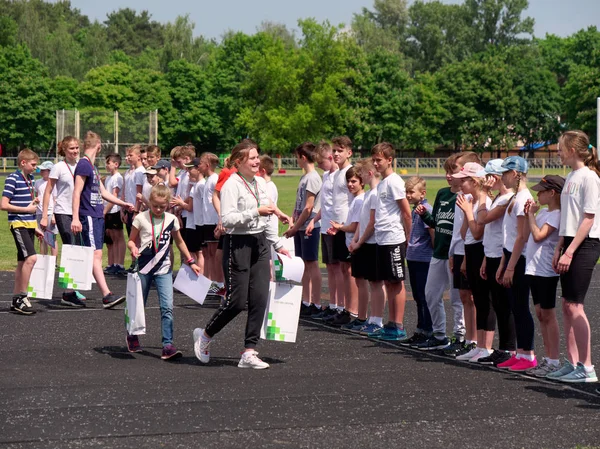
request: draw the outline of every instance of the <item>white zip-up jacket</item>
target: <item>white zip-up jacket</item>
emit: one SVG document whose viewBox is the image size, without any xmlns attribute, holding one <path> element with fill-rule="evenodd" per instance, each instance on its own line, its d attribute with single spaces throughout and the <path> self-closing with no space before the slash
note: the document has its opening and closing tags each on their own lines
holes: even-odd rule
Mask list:
<svg viewBox="0 0 600 449">
<path fill-rule="evenodd" d="M 284 246 L 277 234 L 273 232 L 272 228 L 268 225 L 269 221 L 267 216 L 260 216 L 258 212 L 258 204 L 255 189 L 253 183 L 246 184 L 242 177 L 238 173 L 234 173 L 230 177 L 224 184 L 221 190 L 220 196 L 221 202 L 221 218 L 223 227 L 226 229 L 228 234 L 241 235 L 245 235 L 258 234 L 264 232 L 269 242 L 273 245 L 276 250 Z M 258 200 L 261 206 L 272 204 L 268 195 L 266 182 L 263 178 L 256 176 L 256 189 L 258 192 Z"/>
</svg>

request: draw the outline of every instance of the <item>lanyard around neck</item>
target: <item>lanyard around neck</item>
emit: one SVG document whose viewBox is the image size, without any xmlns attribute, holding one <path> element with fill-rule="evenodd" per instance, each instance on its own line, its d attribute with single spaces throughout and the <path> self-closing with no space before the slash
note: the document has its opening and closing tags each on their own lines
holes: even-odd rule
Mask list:
<svg viewBox="0 0 600 449">
<path fill-rule="evenodd" d="M 245 179 L 245 177 L 238 172 L 238 175 L 242 180 L 247 189 L 257 201 L 257 206 L 260 207 L 260 201 L 256 178 L 250 183 Z M 250 184 L 252 184 L 254 188 L 254 193 L 252 190 L 250 186 Z"/>
<path fill-rule="evenodd" d="M 95 180 L 99 185 L 100 181 L 100 177 L 98 172 L 94 164 L 92 163 L 90 158 L 86 155 L 84 155 L 83 158 L 84 158 L 89 162 L 92 167 L 94 171 L 95 176 Z"/>
<path fill-rule="evenodd" d="M 27 176 L 24 175 L 22 171 L 20 171 L 20 173 L 27 186 L 31 196 L 31 199 L 34 200 L 35 198 L 35 190 L 33 184 L 29 178 L 29 175 Z"/>
</svg>

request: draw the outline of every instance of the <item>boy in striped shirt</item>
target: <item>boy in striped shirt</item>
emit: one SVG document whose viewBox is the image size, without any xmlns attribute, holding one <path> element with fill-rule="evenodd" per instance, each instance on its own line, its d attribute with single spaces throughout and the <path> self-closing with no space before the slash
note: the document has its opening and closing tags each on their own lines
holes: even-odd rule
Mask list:
<svg viewBox="0 0 600 449">
<path fill-rule="evenodd" d="M 37 154 L 31 150 L 25 148 L 17 156 L 18 169 L 7 177 L 1 201 L 1 209 L 8 212 L 8 221 L 17 249 L 17 259 L 18 263 L 15 275 L 12 303 L 10 308 L 11 312 L 26 315 L 31 315 L 35 313 L 27 297 L 27 289 L 32 270 L 36 262 L 36 254 L 34 246 L 35 233 L 37 225 L 36 220 L 36 208 L 39 201 L 35 196 L 34 181 L 33 173 L 36 169 L 39 158 Z"/>
</svg>

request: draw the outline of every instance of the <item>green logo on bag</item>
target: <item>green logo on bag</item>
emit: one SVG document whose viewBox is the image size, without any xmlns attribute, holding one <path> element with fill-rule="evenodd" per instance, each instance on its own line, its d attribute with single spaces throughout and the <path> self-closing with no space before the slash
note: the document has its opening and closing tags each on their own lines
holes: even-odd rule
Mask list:
<svg viewBox="0 0 600 449">
<path fill-rule="evenodd" d="M 276 320 L 274 320 L 272 312 L 269 312 L 267 318 L 267 322 L 266 339 L 269 340 L 281 341 L 285 341 L 285 335 L 281 333 L 281 329 L 277 326 Z"/>
<path fill-rule="evenodd" d="M 69 273 L 67 273 L 64 267 L 59 267 L 59 269 L 58 284 L 60 288 L 69 289 L 76 289 L 78 285 L 74 283 L 74 279 L 71 277 Z"/>
<path fill-rule="evenodd" d="M 34 292 L 34 287 L 30 285 L 29 284 L 27 289 L 28 297 L 35 298 L 37 297 L 37 295 L 35 291 Z"/>
</svg>

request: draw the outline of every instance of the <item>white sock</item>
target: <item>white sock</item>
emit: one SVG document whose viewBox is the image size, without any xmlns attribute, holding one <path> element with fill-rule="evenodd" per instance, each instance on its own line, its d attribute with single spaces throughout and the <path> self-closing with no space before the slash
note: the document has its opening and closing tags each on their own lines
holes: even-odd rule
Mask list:
<svg viewBox="0 0 600 449">
<path fill-rule="evenodd" d="M 551 366 L 556 367 L 560 366 L 560 362 L 559 359 L 552 359 L 546 358 L 547 363 Z"/>
<path fill-rule="evenodd" d="M 223 288 L 224 286 L 224 282 L 215 282 L 215 283 L 219 288 Z"/>
<path fill-rule="evenodd" d="M 375 324 L 381 327 L 383 327 L 383 318 L 381 317 L 371 317 L 371 323 Z"/>
<path fill-rule="evenodd" d="M 524 358 L 524 354 L 516 353 L 516 358 L 519 359 Z"/>
<path fill-rule="evenodd" d="M 594 365 L 586 366 L 585 364 L 584 367 L 586 373 L 590 373 L 594 372 Z"/>
<path fill-rule="evenodd" d="M 302 304 L 308 307 L 309 305 L 310 307 L 310 302 L 304 301 L 302 301 Z"/>
<path fill-rule="evenodd" d="M 477 342 L 476 340 L 475 340 L 466 340 L 466 344 L 475 344 L 476 346 Z"/>
<path fill-rule="evenodd" d="M 521 354 L 521 358 L 524 359 L 531 361 L 533 361 L 535 359 L 535 355 L 533 355 Z"/>
<path fill-rule="evenodd" d="M 319 309 L 321 309 L 321 305 L 316 303 L 312 303 Z"/>
<path fill-rule="evenodd" d="M 340 312 L 344 311 L 344 307 L 339 305 L 337 307 L 337 311 Z"/>
<path fill-rule="evenodd" d="M 354 319 L 358 318 L 358 315 L 353 313 L 350 313 L 350 317 Z"/>
</svg>

